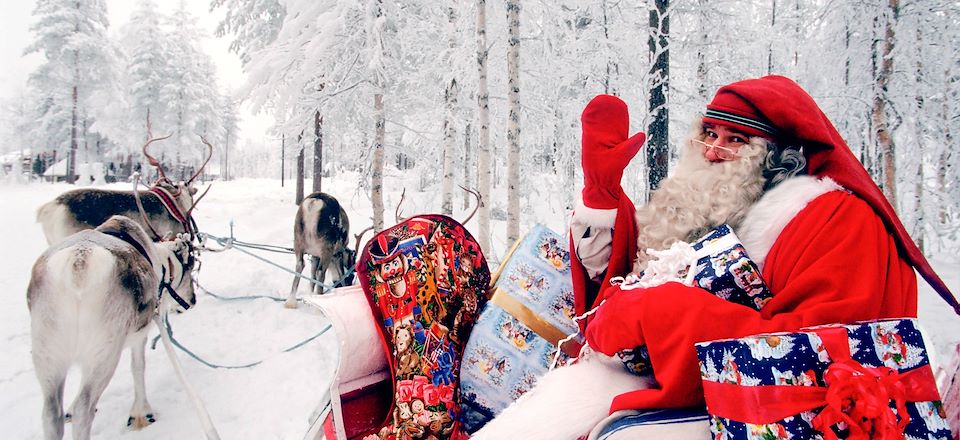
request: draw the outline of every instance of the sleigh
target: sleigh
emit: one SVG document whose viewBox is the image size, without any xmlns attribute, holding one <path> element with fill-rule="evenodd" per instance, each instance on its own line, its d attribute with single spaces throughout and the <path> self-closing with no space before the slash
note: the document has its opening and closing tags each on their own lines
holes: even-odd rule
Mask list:
<svg viewBox="0 0 960 440">
<path fill-rule="evenodd" d="M 306 303 L 316 307 L 329 319 L 338 339 L 339 361 L 334 376 L 319 413 L 307 438 L 347 440 L 360 438 L 373 433 L 392 416 L 393 401 L 396 397 L 391 366 L 383 349 L 377 321 L 371 313 L 371 303 L 359 285 L 334 290 L 330 295 L 309 297 Z M 702 407 L 692 409 L 617 413 L 603 420 L 592 429 L 588 438 L 610 439 L 641 438 L 712 438 L 711 419 Z M 955 381 L 958 367 L 956 357 L 954 363 L 938 373 L 948 421 L 952 424 L 956 433 L 957 408 L 960 403 L 960 386 Z M 475 401 L 464 388 L 461 382 L 461 397 L 464 402 Z M 490 337 L 479 332 L 476 336 Z M 644 437 L 636 437 L 642 432 Z"/>
</svg>

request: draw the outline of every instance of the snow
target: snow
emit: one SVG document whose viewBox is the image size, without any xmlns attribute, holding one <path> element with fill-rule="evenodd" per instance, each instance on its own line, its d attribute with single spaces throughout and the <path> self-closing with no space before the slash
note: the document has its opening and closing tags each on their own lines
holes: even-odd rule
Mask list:
<svg viewBox="0 0 960 440">
<path fill-rule="evenodd" d="M 177 340 L 212 364 L 237 365 L 263 360 L 263 364 L 241 369 L 212 369 L 177 351 L 190 383 L 204 402 L 222 439 L 299 439 L 309 429 L 309 418 L 329 384 L 336 359 L 335 337 L 331 331 L 289 353 L 282 351 L 318 333 L 328 326 L 325 318 L 308 305 L 292 311 L 267 298 L 226 302 L 198 292 L 198 305 L 187 313 L 170 317 Z M 30 323 L 25 294 L 33 261 L 47 248 L 40 227 L 34 220 L 37 207 L 74 186 L 64 184 L 32 183 L 0 186 L 5 213 L 0 220 L 0 230 L 8 231 L 0 266 L 0 284 L 8 290 L 0 299 L 0 352 L 6 357 L 0 364 L 0 429 L 4 438 L 41 439 L 41 398 L 30 356 Z M 159 343 L 156 350 L 147 350 L 146 389 L 158 421 L 140 432 L 127 431 L 125 424 L 134 393 L 127 352 L 124 356 L 100 401 L 93 427 L 93 438 L 155 439 L 202 438 L 200 422 Z M 279 180 L 243 179 L 229 182 L 216 182 L 195 213 L 200 230 L 219 237 L 229 236 L 231 224 L 237 240 L 291 247 L 295 210 L 293 181 L 281 188 Z M 203 253 L 199 284 L 220 296 L 264 295 L 282 299 L 288 292 L 292 278 L 288 273 L 234 250 L 217 253 Z M 938 352 L 947 355 L 960 338 L 960 321 L 930 289 L 920 281 L 920 321 Z M 342 173 L 323 182 L 325 192 L 336 195 L 350 215 L 353 233 L 370 225 L 370 201 L 356 186 L 356 174 Z M 560 232 L 566 221 L 560 190 L 532 198 L 538 205 L 524 207 L 523 232 L 537 220 Z M 417 177 L 389 176 L 392 183 L 407 178 L 408 188 L 402 215 L 411 215 L 437 203 L 428 193 L 413 191 Z M 960 292 L 960 258 L 941 254 L 931 260 L 952 290 Z M 505 250 L 503 222 L 494 222 L 494 262 Z M 262 256 L 286 268 L 293 268 L 293 256 L 260 252 Z M 69 403 L 78 389 L 79 373 L 73 370 L 67 381 L 65 401 Z M 387 218 L 391 218 L 402 187 L 387 188 Z M 130 184 L 111 184 L 104 188 L 128 189 Z M 300 295 L 307 294 L 307 283 L 301 283 Z M 933 360 L 946 363 L 946 355 Z"/>
</svg>

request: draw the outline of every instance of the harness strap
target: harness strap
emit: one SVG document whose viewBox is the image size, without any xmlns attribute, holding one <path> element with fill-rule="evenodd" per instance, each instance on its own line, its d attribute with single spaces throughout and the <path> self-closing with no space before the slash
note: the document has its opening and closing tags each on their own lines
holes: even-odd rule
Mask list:
<svg viewBox="0 0 960 440">
<path fill-rule="evenodd" d="M 141 244 L 125 231 L 119 230 L 110 230 L 106 231 L 99 231 L 101 232 L 119 239 L 125 242 L 133 247 L 152 265 L 152 261 L 145 249 Z"/>
<path fill-rule="evenodd" d="M 155 194 L 173 217 L 184 227 L 185 231 L 192 233 L 195 232 L 194 225 L 182 212 L 177 205 L 173 196 L 165 189 L 155 185 L 150 188 L 150 192 Z"/>
<path fill-rule="evenodd" d="M 170 297 L 176 301 L 185 310 L 187 310 L 192 306 L 178 294 L 172 286 L 170 282 L 166 281 L 167 275 L 167 266 L 163 266 L 162 269 L 160 284 L 158 291 L 158 296 L 157 307 L 159 307 L 160 300 L 164 291 L 167 291 Z M 168 265 L 172 266 L 172 261 L 168 257 Z"/>
</svg>

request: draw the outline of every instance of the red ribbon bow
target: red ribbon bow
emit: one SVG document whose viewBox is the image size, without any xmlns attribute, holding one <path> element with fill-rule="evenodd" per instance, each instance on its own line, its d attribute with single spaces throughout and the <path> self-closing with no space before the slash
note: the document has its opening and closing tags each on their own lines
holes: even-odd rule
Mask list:
<svg viewBox="0 0 960 440">
<path fill-rule="evenodd" d="M 703 381 L 706 402 L 710 414 L 728 419 L 750 424 L 770 424 L 805 411 L 823 407 L 822 411 L 812 420 L 813 428 L 823 432 L 825 440 L 834 440 L 838 438 L 830 427 L 843 421 L 849 428 L 848 440 L 875 439 L 901 439 L 910 419 L 905 403 L 940 400 L 931 368 L 927 365 L 902 373 L 886 367 L 866 367 L 851 358 L 846 327 L 830 327 L 813 330 L 820 336 L 826 350 L 833 362 L 823 374 L 827 387 L 770 385 L 750 386 Z M 896 414 L 889 409 L 890 401 L 895 402 Z"/>
<path fill-rule="evenodd" d="M 847 440 L 874 439 L 903 439 L 903 432 L 910 419 L 905 406 L 907 396 L 902 375 L 895 370 L 885 367 L 869 368 L 850 359 L 832 364 L 823 375 L 828 385 L 825 398 L 826 406 L 813 421 L 814 428 L 824 433 L 826 440 L 838 439 L 830 427 L 841 421 L 846 423 L 850 431 Z M 894 401 L 901 421 L 889 408 L 889 401 Z"/>
</svg>

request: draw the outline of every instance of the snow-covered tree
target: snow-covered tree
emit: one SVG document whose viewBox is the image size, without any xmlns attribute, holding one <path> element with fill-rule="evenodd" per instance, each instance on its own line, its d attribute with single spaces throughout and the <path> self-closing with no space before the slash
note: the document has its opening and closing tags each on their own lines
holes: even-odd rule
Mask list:
<svg viewBox="0 0 960 440">
<path fill-rule="evenodd" d="M 82 137 L 93 122 L 95 108 L 90 105 L 98 94 L 112 91 L 109 85 L 114 79 L 114 71 L 119 53 L 105 35 L 108 25 L 106 6 L 103 0 L 38 0 L 33 13 L 37 20 L 30 28 L 35 36 L 34 42 L 25 48 L 25 53 L 42 53 L 46 59 L 30 76 L 29 82 L 32 90 L 30 100 L 34 103 L 35 121 L 31 128 L 31 135 L 41 147 L 65 153 L 67 159 L 67 180 L 73 182 L 78 148 L 83 141 Z"/>
</svg>

